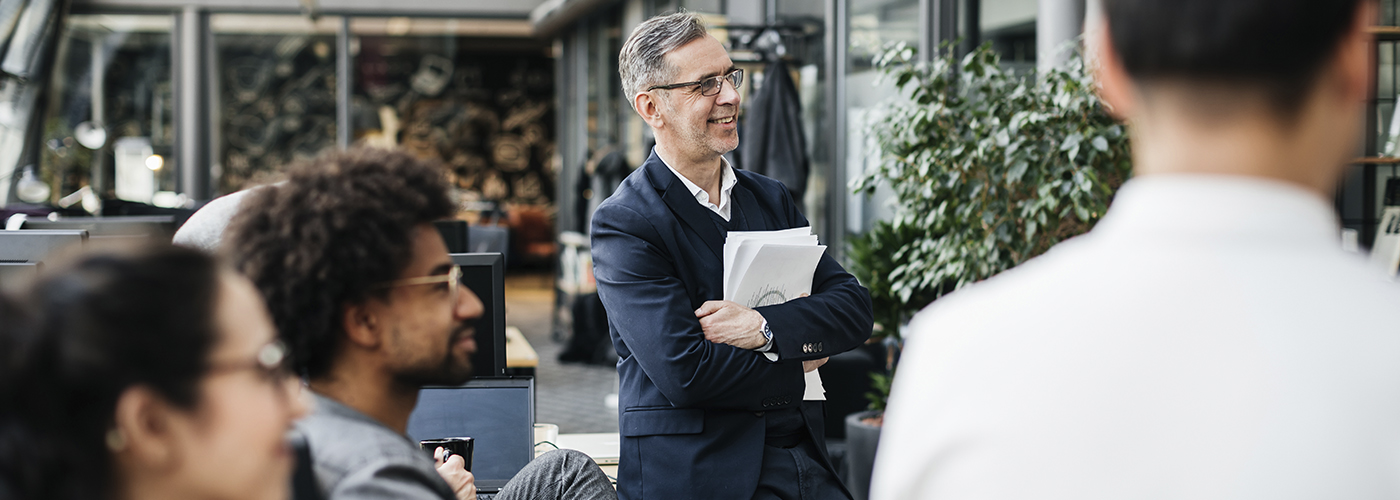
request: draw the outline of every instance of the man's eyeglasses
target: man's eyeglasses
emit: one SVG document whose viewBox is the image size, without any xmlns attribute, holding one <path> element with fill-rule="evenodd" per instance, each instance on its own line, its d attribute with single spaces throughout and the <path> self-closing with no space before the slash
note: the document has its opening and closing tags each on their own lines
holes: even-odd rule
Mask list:
<svg viewBox="0 0 1400 500">
<path fill-rule="evenodd" d="M 377 289 L 430 284 L 446 283 L 451 301 L 455 303 L 457 299 L 462 275 L 461 267 L 453 265 L 449 270 L 447 274 L 422 277 L 400 279 L 383 283 L 372 287 Z"/>
<path fill-rule="evenodd" d="M 653 85 L 646 90 L 667 89 L 672 89 L 691 86 L 698 86 L 697 90 L 700 95 L 707 97 L 714 96 L 720 93 L 724 81 L 729 81 L 737 91 L 743 81 L 744 69 L 737 69 L 727 74 L 707 78 L 697 81 L 663 85 Z"/>
</svg>

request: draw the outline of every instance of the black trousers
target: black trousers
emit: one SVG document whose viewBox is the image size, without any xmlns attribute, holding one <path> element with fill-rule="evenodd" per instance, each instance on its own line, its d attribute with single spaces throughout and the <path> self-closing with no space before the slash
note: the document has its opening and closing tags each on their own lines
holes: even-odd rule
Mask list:
<svg viewBox="0 0 1400 500">
<path fill-rule="evenodd" d="M 759 485 L 752 499 L 756 500 L 852 500 L 843 488 L 838 478 L 822 466 L 818 448 L 809 438 L 791 449 L 765 445 Z"/>
</svg>

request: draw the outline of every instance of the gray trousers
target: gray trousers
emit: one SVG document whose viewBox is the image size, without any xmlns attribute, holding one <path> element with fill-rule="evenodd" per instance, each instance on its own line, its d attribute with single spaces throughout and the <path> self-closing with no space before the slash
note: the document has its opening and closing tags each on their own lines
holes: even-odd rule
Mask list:
<svg viewBox="0 0 1400 500">
<path fill-rule="evenodd" d="M 589 456 L 574 450 L 554 450 L 536 457 L 509 481 L 496 496 L 497 500 L 617 500 L 617 494 L 609 479 Z"/>
</svg>

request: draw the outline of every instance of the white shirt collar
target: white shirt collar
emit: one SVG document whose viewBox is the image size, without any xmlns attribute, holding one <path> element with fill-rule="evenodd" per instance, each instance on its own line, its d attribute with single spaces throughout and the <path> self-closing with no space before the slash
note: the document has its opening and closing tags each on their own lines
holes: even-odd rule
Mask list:
<svg viewBox="0 0 1400 500">
<path fill-rule="evenodd" d="M 657 156 L 667 167 L 685 186 L 691 193 L 698 203 L 721 216 L 726 221 L 731 219 L 732 191 L 737 182 L 737 178 L 726 158 L 720 157 L 722 164 L 720 181 L 721 185 L 719 204 L 711 203 L 709 195 L 704 189 L 692 182 L 672 167 L 658 154 Z"/>
<path fill-rule="evenodd" d="M 1337 246 L 1340 238 L 1340 227 L 1334 208 L 1319 195 L 1292 184 L 1261 178 L 1225 175 L 1159 174 L 1133 178 L 1122 186 L 1105 216 L 1092 232 L 1101 236 L 1121 236 L 1157 238 L 1203 237 L 1213 239 L 1258 238 Z"/>
</svg>

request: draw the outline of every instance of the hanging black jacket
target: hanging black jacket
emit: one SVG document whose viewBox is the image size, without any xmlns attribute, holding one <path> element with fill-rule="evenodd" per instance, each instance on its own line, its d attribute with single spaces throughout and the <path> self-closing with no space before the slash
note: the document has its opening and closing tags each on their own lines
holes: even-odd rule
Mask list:
<svg viewBox="0 0 1400 500">
<path fill-rule="evenodd" d="M 796 203 L 801 206 L 807 183 L 809 166 L 802 123 L 802 109 L 797 90 L 791 77 L 786 63 L 780 59 L 769 64 L 765 70 L 762 86 L 758 88 L 745 120 L 741 145 L 742 168 L 780 181 L 791 193 Z"/>
</svg>

